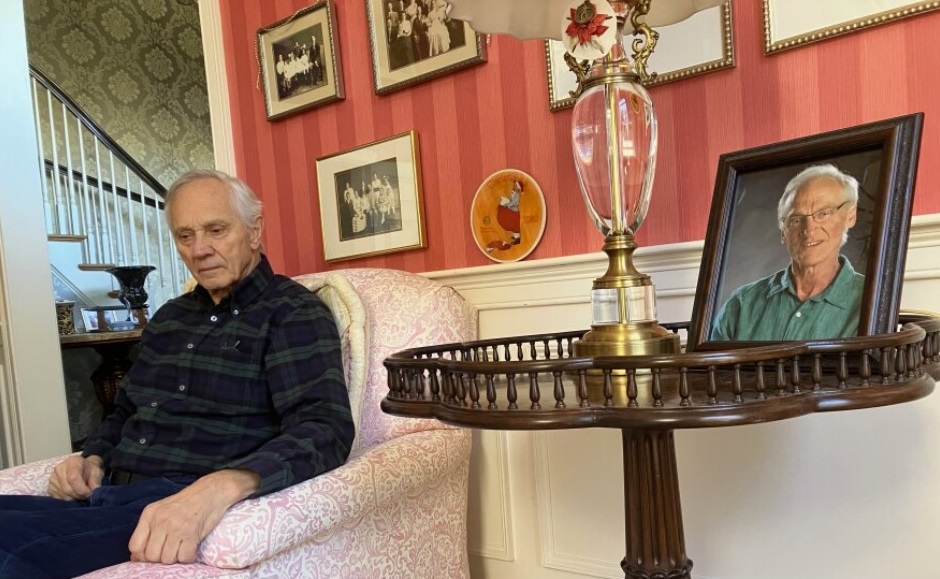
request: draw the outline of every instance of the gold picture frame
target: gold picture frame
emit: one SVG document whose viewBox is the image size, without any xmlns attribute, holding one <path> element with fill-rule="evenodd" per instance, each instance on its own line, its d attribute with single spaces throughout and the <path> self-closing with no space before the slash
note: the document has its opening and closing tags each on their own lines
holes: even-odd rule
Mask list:
<svg viewBox="0 0 940 579">
<path fill-rule="evenodd" d="M 268 26 L 257 31 L 257 52 L 268 120 L 275 120 L 301 111 L 331 103 L 344 98 L 341 61 L 335 28 L 335 12 L 331 0 L 322 0 Z"/>
<path fill-rule="evenodd" d="M 765 53 L 769 54 L 846 34 L 874 26 L 940 9 L 940 1 L 936 0 L 912 2 L 908 0 L 871 0 L 864 2 L 853 0 L 829 0 L 822 2 L 815 0 L 763 0 Z"/>
<path fill-rule="evenodd" d="M 417 134 L 414 130 L 317 159 L 316 164 L 324 253 L 325 261 L 339 261 L 426 247 L 420 179 L 420 166 Z"/>
<path fill-rule="evenodd" d="M 648 71 L 657 73 L 655 77 L 644 83 L 647 88 L 735 66 L 732 20 L 732 2 L 728 0 L 722 4 L 697 13 L 684 21 L 655 29 L 660 35 L 654 51 L 649 60 Z M 577 77 L 568 67 L 564 60 L 565 49 L 560 40 L 545 40 L 545 46 L 549 107 L 553 112 L 573 106 L 576 100 L 571 94 L 577 87 Z"/>
<path fill-rule="evenodd" d="M 375 94 L 385 94 L 471 66 L 486 62 L 486 47 L 482 36 L 473 31 L 466 23 L 448 17 L 445 2 L 433 2 L 429 10 L 416 0 L 366 0 Z"/>
</svg>

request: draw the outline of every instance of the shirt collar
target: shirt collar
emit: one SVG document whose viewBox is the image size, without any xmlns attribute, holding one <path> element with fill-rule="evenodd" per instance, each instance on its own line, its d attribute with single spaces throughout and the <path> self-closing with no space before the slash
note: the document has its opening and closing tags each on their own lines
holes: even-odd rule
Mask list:
<svg viewBox="0 0 940 579">
<path fill-rule="evenodd" d="M 808 299 L 812 301 L 818 301 L 825 300 L 831 304 L 844 309 L 848 305 L 834 299 L 851 291 L 851 286 L 855 271 L 848 259 L 840 254 L 839 258 L 840 268 L 833 282 L 821 293 Z M 769 297 L 786 290 L 795 296 L 792 283 L 792 278 L 789 266 L 771 281 L 768 293 Z"/>
<path fill-rule="evenodd" d="M 243 279 L 234 286 L 229 294 L 219 303 L 217 307 L 225 307 L 235 313 L 241 308 L 258 298 L 273 278 L 274 273 L 266 256 L 262 254 L 258 265 Z M 207 290 L 198 284 L 193 291 L 193 298 L 211 309 L 216 306 Z"/>
</svg>

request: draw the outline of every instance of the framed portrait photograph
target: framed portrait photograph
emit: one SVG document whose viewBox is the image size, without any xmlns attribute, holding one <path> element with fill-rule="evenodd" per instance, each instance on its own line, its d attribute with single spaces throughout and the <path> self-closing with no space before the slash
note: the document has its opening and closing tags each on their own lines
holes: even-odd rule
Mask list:
<svg viewBox="0 0 940 579">
<path fill-rule="evenodd" d="M 321 158 L 316 163 L 325 261 L 337 261 L 425 247 L 425 239 L 420 182 L 420 168 L 417 135 L 412 131 Z"/>
<path fill-rule="evenodd" d="M 268 120 L 275 120 L 301 111 L 333 102 L 344 98 L 341 62 L 335 28 L 335 11 L 330 0 L 322 0 L 286 18 L 258 30 L 257 35 L 258 57 Z"/>
<path fill-rule="evenodd" d="M 724 349 L 737 343 L 751 345 L 756 342 L 829 340 L 886 333 L 896 329 L 923 119 L 922 112 L 723 155 L 720 158 L 689 332 L 689 350 Z"/>
<path fill-rule="evenodd" d="M 470 66 L 486 62 L 486 50 L 482 37 L 463 22 L 449 17 L 447 0 L 366 0 L 375 90 L 376 94 L 384 94 Z"/>
<path fill-rule="evenodd" d="M 732 26 L 732 4 L 730 0 L 720 5 L 698 12 L 686 20 L 667 26 L 655 28 L 660 37 L 648 62 L 648 71 L 657 73 L 655 77 L 644 83 L 647 88 L 734 66 L 734 56 Z M 545 45 L 549 106 L 553 112 L 573 106 L 578 85 L 577 77 L 564 60 L 565 50 L 563 43 L 557 40 L 546 40 Z"/>
<path fill-rule="evenodd" d="M 829 0 L 822 2 L 811 0 L 763 0 L 765 40 L 765 53 L 770 54 L 809 43 L 838 36 L 934 10 L 940 9 L 940 3 L 935 0 L 912 1 L 908 0 Z"/>
</svg>

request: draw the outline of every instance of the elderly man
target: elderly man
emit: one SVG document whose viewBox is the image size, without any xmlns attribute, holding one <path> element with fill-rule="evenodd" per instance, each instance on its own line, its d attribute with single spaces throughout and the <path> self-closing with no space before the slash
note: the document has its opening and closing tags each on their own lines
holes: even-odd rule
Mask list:
<svg viewBox="0 0 940 579">
<path fill-rule="evenodd" d="M 181 177 L 166 195 L 166 215 L 176 247 L 199 286 L 159 309 L 142 334 L 140 353 L 115 400 L 115 409 L 88 440 L 83 452 L 58 464 L 48 483 L 50 497 L 0 497 L 0 578 L 62 579 L 128 560 L 171 563 L 195 561 L 198 546 L 233 504 L 287 487 L 339 466 L 347 457 L 355 434 L 343 374 L 339 339 L 331 312 L 314 294 L 288 278 L 275 274 L 261 250 L 262 225 L 261 203 L 243 182 L 217 171 L 193 171 Z"/>
<path fill-rule="evenodd" d="M 714 340 L 811 340 L 855 336 L 858 328 L 864 276 L 856 272 L 847 258 L 839 252 L 847 240 L 848 232 L 856 223 L 858 184 L 855 179 L 829 164 L 808 167 L 790 180 L 778 204 L 778 219 L 782 243 L 786 246 L 791 259 L 789 266 L 769 276 L 736 289 L 724 305 L 716 318 L 710 338 Z"/>
</svg>

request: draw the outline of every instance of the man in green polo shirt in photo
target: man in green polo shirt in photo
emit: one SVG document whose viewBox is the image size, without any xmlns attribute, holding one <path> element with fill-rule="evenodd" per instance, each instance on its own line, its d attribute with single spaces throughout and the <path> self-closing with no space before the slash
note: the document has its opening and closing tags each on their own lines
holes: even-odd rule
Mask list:
<svg viewBox="0 0 940 579">
<path fill-rule="evenodd" d="M 737 288 L 719 311 L 711 332 L 710 340 L 805 340 L 828 339 L 857 335 L 865 276 L 856 272 L 847 258 L 840 251 L 856 221 L 858 194 L 858 181 L 830 164 L 807 167 L 789 181 L 778 204 L 778 221 L 782 242 L 787 248 L 791 261 L 787 267 L 771 275 Z"/>
</svg>

